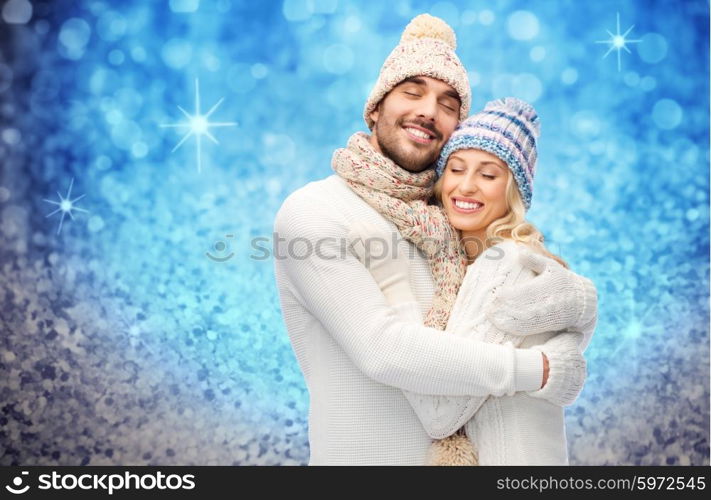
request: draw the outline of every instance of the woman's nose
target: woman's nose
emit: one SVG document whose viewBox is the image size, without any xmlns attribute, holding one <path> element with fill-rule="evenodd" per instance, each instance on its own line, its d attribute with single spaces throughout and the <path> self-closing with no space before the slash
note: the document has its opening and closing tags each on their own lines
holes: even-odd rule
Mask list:
<svg viewBox="0 0 711 500">
<path fill-rule="evenodd" d="M 472 171 L 464 177 L 459 185 L 459 189 L 463 195 L 467 195 L 475 193 L 478 189 L 478 184 L 477 184 L 475 175 Z"/>
</svg>

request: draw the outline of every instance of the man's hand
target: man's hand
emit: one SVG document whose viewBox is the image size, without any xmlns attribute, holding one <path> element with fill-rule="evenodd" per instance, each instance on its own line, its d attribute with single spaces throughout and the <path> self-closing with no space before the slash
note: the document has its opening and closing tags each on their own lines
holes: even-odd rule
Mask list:
<svg viewBox="0 0 711 500">
<path fill-rule="evenodd" d="M 544 366 L 543 369 L 543 379 L 541 387 L 542 388 L 545 386 L 548 380 L 550 367 L 549 368 L 549 363 L 548 359 L 545 354 L 545 353 L 542 352 Z"/>
<path fill-rule="evenodd" d="M 544 399 L 559 406 L 569 406 L 575 401 L 582 390 L 587 374 L 587 368 L 585 359 L 580 351 L 580 347 L 583 337 L 582 333 L 567 332 L 556 335 L 543 344 L 532 346 L 531 349 L 539 350 L 544 356 L 544 383 L 542 389 L 526 393 L 532 396 Z"/>
<path fill-rule="evenodd" d="M 517 335 L 528 335 L 565 330 L 580 331 L 595 317 L 597 310 L 597 296 L 594 285 L 587 279 L 568 270 L 554 260 L 531 250 L 523 248 L 520 254 L 520 263 L 535 272 L 536 276 L 522 284 L 502 289 L 486 310 L 486 316 L 498 329 L 504 332 Z"/>
</svg>

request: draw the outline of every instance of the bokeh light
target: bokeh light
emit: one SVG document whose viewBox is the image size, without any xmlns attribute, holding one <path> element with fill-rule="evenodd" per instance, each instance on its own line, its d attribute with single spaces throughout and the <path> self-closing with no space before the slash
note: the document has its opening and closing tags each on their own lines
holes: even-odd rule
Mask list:
<svg viewBox="0 0 711 500">
<path fill-rule="evenodd" d="M 281 318 L 271 255 L 273 218 L 285 196 L 307 183 L 331 174 L 330 157 L 355 131 L 364 130 L 363 105 L 381 66 L 412 16 L 426 11 L 441 16 L 456 28 L 459 56 L 469 72 L 475 111 L 491 99 L 511 95 L 532 101 L 542 121 L 531 221 L 545 233 L 547 246 L 597 285 L 600 301 L 599 323 L 587 353 L 589 377 L 581 397 L 565 411 L 571 464 L 709 465 L 709 2 L 507 2 L 406 0 L 366 4 L 352 0 L 286 0 L 279 2 L 173 0 L 158 2 L 90 0 L 86 2 L 0 0 L 0 307 L 4 341 L 0 351 L 0 465 L 153 464 L 306 464 L 308 394 Z M 184 119 L 177 106 L 192 114 L 197 79 L 204 109 L 225 98 L 210 120 L 238 124 L 211 130 L 220 144 L 204 140 L 200 152 L 192 139 L 171 153 L 186 130 L 160 127 Z M 614 30 L 617 12 L 635 40 L 618 73 L 615 54 L 602 58 L 609 46 L 595 43 Z M 58 235 L 59 213 L 46 217 L 72 182 L 81 210 L 65 217 Z M 204 167 L 195 169 L 196 151 Z"/>
</svg>

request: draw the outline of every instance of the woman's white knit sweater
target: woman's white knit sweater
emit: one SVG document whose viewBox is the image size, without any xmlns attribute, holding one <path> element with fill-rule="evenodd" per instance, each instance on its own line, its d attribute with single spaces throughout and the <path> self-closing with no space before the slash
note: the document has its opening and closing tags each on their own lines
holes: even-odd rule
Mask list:
<svg viewBox="0 0 711 500">
<path fill-rule="evenodd" d="M 402 390 L 423 394 L 458 396 L 512 395 L 518 391 L 538 391 L 542 381 L 542 357 L 539 351 L 492 344 L 441 332 L 401 318 L 396 309 L 390 307 L 366 268 L 346 248 L 349 228 L 354 219 L 366 220 L 396 234 L 397 229 L 361 199 L 335 174 L 324 179 L 310 183 L 288 196 L 276 216 L 274 226 L 275 275 L 279 291 L 282 312 L 291 342 L 310 395 L 309 420 L 310 465 L 423 465 L 431 440 L 428 430 L 442 422 L 421 422 Z M 403 251 L 411 251 L 410 281 L 422 315 L 431 305 L 434 285 L 426 258 L 410 243 L 402 239 Z M 568 387 L 551 372 L 547 385 L 540 391 L 564 390 Z"/>
<path fill-rule="evenodd" d="M 568 465 L 568 459 L 563 406 L 551 402 L 540 396 L 543 391 L 536 391 L 540 394 L 520 392 L 515 394 L 489 398 L 484 402 L 464 397 L 408 396 L 411 401 L 416 397 L 419 401 L 415 403 L 422 420 L 439 423 L 433 426 L 437 437 L 443 437 L 463 426 L 477 451 L 480 465 Z M 508 240 L 487 249 L 468 268 L 454 304 L 446 329 L 448 333 L 475 340 L 503 343 L 510 340 L 518 347 L 540 349 L 542 344 L 556 334 L 551 332 L 525 336 L 513 336 L 500 331 L 486 319 L 484 312 L 494 299 L 497 288 L 506 288 L 524 283 L 535 276 L 534 272 L 522 266 L 519 259 L 520 251 L 527 251 L 525 245 Z M 596 307 L 591 307 L 583 328 L 580 349 L 584 350 L 589 343 L 597 320 Z M 415 318 L 421 321 L 419 305 L 411 302 L 397 307 L 402 318 L 408 320 Z M 564 341 L 578 342 L 573 338 Z M 571 403 L 576 395 L 568 398 Z M 453 421 L 451 415 L 459 415 Z"/>
</svg>

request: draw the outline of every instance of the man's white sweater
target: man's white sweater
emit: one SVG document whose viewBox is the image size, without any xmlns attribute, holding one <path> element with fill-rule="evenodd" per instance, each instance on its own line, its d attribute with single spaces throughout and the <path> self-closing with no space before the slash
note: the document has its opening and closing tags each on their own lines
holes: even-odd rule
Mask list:
<svg viewBox="0 0 711 500">
<path fill-rule="evenodd" d="M 289 195 L 276 215 L 274 226 L 275 272 L 283 315 L 290 339 L 310 395 L 309 422 L 310 465 L 423 465 L 431 440 L 427 427 L 442 423 L 421 422 L 402 391 L 406 390 L 423 394 L 458 396 L 511 395 L 519 391 L 537 391 L 542 383 L 542 357 L 539 351 L 487 343 L 445 333 L 416 322 L 403 320 L 397 310 L 390 307 L 368 271 L 347 248 L 349 227 L 354 220 L 364 220 L 390 232 L 397 232 L 396 227 L 363 201 L 335 174 L 324 179 L 310 183 Z M 411 243 L 401 240 L 413 257 L 410 261 L 410 282 L 423 316 L 429 309 L 435 289 L 427 260 Z"/>
</svg>

